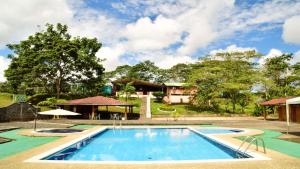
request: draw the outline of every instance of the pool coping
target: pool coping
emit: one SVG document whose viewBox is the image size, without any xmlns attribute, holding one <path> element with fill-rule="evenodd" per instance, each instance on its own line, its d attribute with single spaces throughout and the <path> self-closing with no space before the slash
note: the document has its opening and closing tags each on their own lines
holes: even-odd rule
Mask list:
<svg viewBox="0 0 300 169">
<path fill-rule="evenodd" d="M 28 163 L 46 163 L 51 164 L 49 163 L 64 164 L 171 164 L 169 163 L 176 164 L 203 163 L 226 162 L 233 162 L 252 161 L 271 160 L 271 158 L 259 154 L 255 152 L 249 151 L 246 154 L 250 155 L 253 158 L 233 159 L 220 159 L 198 160 L 177 160 L 155 161 L 92 161 L 58 160 L 41 160 L 44 158 L 55 153 L 64 149 L 78 142 L 93 136 L 104 131 L 113 127 L 106 126 L 79 137 L 59 146 L 42 153 L 30 158 L 22 161 Z M 122 128 L 130 129 L 131 128 L 185 128 L 210 139 L 216 142 L 233 150 L 237 150 L 238 146 L 223 139 L 216 137 L 222 135 L 233 135 L 238 136 L 241 134 L 250 134 L 252 130 L 248 129 L 241 129 L 244 132 L 235 133 L 209 134 L 205 134 L 198 131 L 194 128 L 206 128 L 206 127 L 176 126 L 146 126 L 122 126 Z M 239 129 L 241 128 L 236 128 L 220 127 L 230 129 Z M 215 128 L 220 128 L 218 127 Z"/>
</svg>

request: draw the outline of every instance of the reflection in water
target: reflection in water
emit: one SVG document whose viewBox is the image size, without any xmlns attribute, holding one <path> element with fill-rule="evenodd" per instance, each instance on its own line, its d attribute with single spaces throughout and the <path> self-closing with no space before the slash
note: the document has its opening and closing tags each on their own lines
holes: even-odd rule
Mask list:
<svg viewBox="0 0 300 169">
<path fill-rule="evenodd" d="M 190 131 L 186 129 L 179 129 L 175 130 L 168 130 L 168 132 L 166 132 L 170 135 L 169 136 L 173 138 L 178 138 L 176 139 L 181 138 L 188 137 L 190 133 Z"/>
<path fill-rule="evenodd" d="M 138 132 L 134 134 L 134 137 L 137 138 L 142 138 L 144 134 L 142 132 Z"/>
</svg>

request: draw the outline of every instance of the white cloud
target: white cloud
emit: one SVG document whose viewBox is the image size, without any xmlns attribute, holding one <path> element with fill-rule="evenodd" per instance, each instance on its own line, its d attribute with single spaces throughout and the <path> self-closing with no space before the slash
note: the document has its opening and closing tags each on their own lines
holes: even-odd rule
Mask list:
<svg viewBox="0 0 300 169">
<path fill-rule="evenodd" d="M 7 69 L 9 64 L 10 64 L 11 60 L 4 57 L 5 56 L 0 56 L 0 66 L 1 64 L 0 69 L 0 82 L 2 82 L 6 81 L 6 78 L 4 76 L 4 70 L 5 70 Z"/>
<path fill-rule="evenodd" d="M 224 53 L 229 52 L 227 53 L 238 52 L 242 52 L 251 51 L 253 50 L 258 51 L 254 48 L 246 47 L 239 47 L 235 44 L 234 44 L 232 45 L 231 45 L 227 47 L 224 49 L 219 49 L 210 51 L 210 55 L 216 55 L 218 53 Z"/>
<path fill-rule="evenodd" d="M 151 50 L 155 50 L 165 48 L 174 43 L 180 40 L 180 27 L 179 23 L 172 19 L 168 19 L 164 17 L 160 16 L 158 16 L 153 22 L 149 17 L 141 18 L 135 23 L 128 24 L 126 27 L 126 31 L 125 31 L 124 35 L 128 40 L 128 48 L 134 51 Z"/>
<path fill-rule="evenodd" d="M 298 51 L 295 53 L 294 52 L 293 59 L 291 60 L 291 64 L 296 64 L 294 63 L 300 62 L 300 50 Z"/>
<path fill-rule="evenodd" d="M 72 17 L 74 13 L 69 5 L 66 0 L 42 0 L 44 1 L 36 0 L 21 0 L 23 1 L 15 0 L 2 0 L 0 7 L 0 49 L 4 47 L 8 43 L 14 43 L 24 38 L 38 30 L 37 25 L 43 25 L 47 23 L 52 23 L 61 22 L 65 23 L 69 21 Z"/>
<path fill-rule="evenodd" d="M 281 51 L 277 49 L 271 49 L 267 55 L 263 56 L 262 57 L 259 61 L 258 60 L 259 65 L 264 65 L 267 59 L 268 59 L 280 56 L 283 54 L 282 51 Z"/>
<path fill-rule="evenodd" d="M 218 15 L 221 13 L 225 16 L 227 15 L 231 8 L 233 8 L 234 1 L 218 0 L 212 0 L 210 1 L 200 1 L 195 8 L 192 8 L 179 16 L 178 18 L 178 22 L 184 25 L 184 31 L 188 33 L 188 35 L 183 42 L 183 46 L 178 49 L 178 52 L 181 54 L 189 55 L 194 53 L 197 49 L 205 47 L 220 37 L 222 34 L 218 28 L 222 22 L 222 18 Z"/>
<path fill-rule="evenodd" d="M 197 60 L 189 56 L 180 56 L 168 55 L 164 55 L 159 59 L 160 58 L 153 60 L 156 65 L 161 68 L 168 69 L 166 68 L 170 68 L 175 65 L 181 63 L 189 64 L 190 63 L 195 63 Z"/>
<path fill-rule="evenodd" d="M 149 60 L 153 62 L 154 62 L 155 65 L 161 68 L 167 69 L 165 68 L 170 68 L 175 65 L 179 63 L 193 63 L 197 61 L 197 59 L 195 59 L 189 56 L 185 55 L 176 55 L 171 52 L 165 51 L 145 51 L 137 54 L 137 56 L 135 56 L 135 60 L 140 61 L 144 61 Z M 137 57 L 139 58 L 136 58 Z"/>
<path fill-rule="evenodd" d="M 246 8 L 241 8 L 237 6 L 234 0 L 149 0 L 130 0 L 112 4 L 112 6 L 125 14 L 125 18 L 115 18 L 101 11 L 87 7 L 84 0 L 24 0 L 20 1 L 16 0 L 2 0 L 0 8 L 0 50 L 5 44 L 19 41 L 38 30 L 37 25 L 43 25 L 47 22 L 53 23 L 60 22 L 68 24 L 72 35 L 78 35 L 98 38 L 104 45 L 97 54 L 97 57 L 106 58 L 104 65 L 107 70 L 111 70 L 117 66 L 123 64 L 128 63 L 123 56 L 129 53 L 135 56 L 135 60 L 139 61 L 147 59 L 154 61 L 158 65 L 168 67 L 179 62 L 194 61 L 192 57 L 196 52 L 221 39 L 232 37 L 238 33 L 242 33 L 256 29 L 262 31 L 276 27 L 282 26 L 285 21 L 283 38 L 288 42 L 293 43 L 299 43 L 298 33 L 292 33 L 295 29 L 299 27 L 299 21 L 295 22 L 296 15 L 299 15 L 300 1 L 283 1 L 277 0 L 261 2 L 250 6 Z M 242 48 L 232 45 L 223 50 L 242 50 Z M 171 50 L 165 49 L 176 43 L 181 45 L 176 49 Z M 159 16 L 151 20 L 148 16 Z M 277 49 L 272 49 L 269 53 L 273 53 Z M 134 21 L 130 20 L 135 17 Z M 289 25 L 297 25 L 293 27 Z M 123 39 L 127 39 L 126 43 Z"/>
<path fill-rule="evenodd" d="M 128 64 L 128 63 L 121 61 L 121 56 L 125 53 L 125 49 L 123 45 L 122 46 L 121 44 L 114 47 L 103 47 L 97 52 L 96 56 L 101 59 L 105 59 L 105 62 L 104 60 L 103 65 L 105 69 L 105 71 L 111 71 L 115 69 L 116 67 L 121 65 Z"/>
<path fill-rule="evenodd" d="M 283 26 L 283 32 L 282 36 L 285 42 L 297 44 L 300 44 L 300 15 L 289 18 L 289 19 L 286 20 Z"/>
</svg>

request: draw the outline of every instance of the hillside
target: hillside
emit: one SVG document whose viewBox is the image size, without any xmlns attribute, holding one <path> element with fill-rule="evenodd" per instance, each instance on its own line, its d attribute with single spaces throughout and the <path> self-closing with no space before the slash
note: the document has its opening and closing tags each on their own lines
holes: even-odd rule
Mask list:
<svg viewBox="0 0 300 169">
<path fill-rule="evenodd" d="M 12 96 L 12 94 L 6 93 L 0 93 L 0 107 L 5 107 L 13 103 Z"/>
</svg>

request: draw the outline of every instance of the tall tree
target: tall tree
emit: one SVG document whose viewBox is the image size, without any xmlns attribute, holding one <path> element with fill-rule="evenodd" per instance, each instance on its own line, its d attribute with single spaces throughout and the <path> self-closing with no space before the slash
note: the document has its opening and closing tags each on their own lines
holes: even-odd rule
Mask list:
<svg viewBox="0 0 300 169">
<path fill-rule="evenodd" d="M 296 79 L 292 78 L 292 72 L 293 74 L 292 68 L 289 62 L 292 58 L 292 54 L 283 54 L 283 55 L 272 58 L 267 59 L 265 65 L 264 63 L 264 68 L 263 73 L 265 78 L 273 83 L 273 85 L 268 88 L 268 92 L 271 98 L 274 97 L 279 97 L 291 95 L 293 91 L 293 86 L 292 88 L 291 83 Z"/>
<path fill-rule="evenodd" d="M 224 68 L 222 81 L 221 86 L 222 91 L 223 89 L 223 94 L 227 95 L 231 101 L 232 107 L 232 112 L 236 112 L 236 104 L 238 103 L 240 94 L 251 90 L 253 86 L 257 80 L 257 76 L 255 68 L 255 63 L 252 62 L 251 59 L 259 58 L 262 55 L 253 50 L 249 50 L 251 51 L 239 52 L 233 52 L 217 53 L 217 56 L 221 58 L 223 61 L 221 65 Z"/>
<path fill-rule="evenodd" d="M 255 51 L 247 51 L 245 52 L 219 53 L 215 56 L 208 57 L 198 64 L 194 65 L 192 71 L 191 76 L 189 81 L 198 88 L 198 92 L 195 98 L 198 102 L 198 105 L 202 104 L 209 108 L 215 104 L 218 98 L 222 98 L 229 99 L 232 105 L 232 112 L 236 112 L 236 104 L 238 103 L 241 93 L 251 90 L 257 78 L 255 67 L 254 63 L 249 60 L 261 56 Z"/>
<path fill-rule="evenodd" d="M 133 68 L 130 69 L 129 76 L 131 78 L 133 78 L 148 81 L 154 81 L 158 74 L 158 72 L 159 68 L 152 62 L 148 60 L 141 62 L 131 67 Z"/>
<path fill-rule="evenodd" d="M 171 80 L 177 82 L 187 82 L 189 76 L 188 76 L 191 72 L 191 67 L 192 69 L 191 65 L 182 63 L 178 63 L 180 64 L 177 64 L 172 67 L 168 70 L 169 74 Z"/>
<path fill-rule="evenodd" d="M 22 83 L 26 83 L 28 85 L 41 85 L 50 93 L 53 86 L 57 97 L 59 98 L 62 91 L 62 84 L 78 82 L 86 84 L 90 88 L 94 88 L 102 80 L 102 76 L 104 69 L 100 62 L 102 61 L 95 56 L 96 52 L 101 48 L 101 44 L 95 39 L 82 38 L 78 37 L 72 38 L 68 31 L 67 25 L 63 25 L 59 23 L 55 26 L 51 24 L 46 24 L 46 30 L 44 31 L 38 32 L 17 44 L 9 44 L 8 46 L 15 54 L 7 56 L 13 60 L 5 72 L 5 75 L 12 86 L 16 88 Z"/>
<path fill-rule="evenodd" d="M 130 77 L 129 78 L 129 73 L 132 67 L 129 65 L 123 65 L 116 67 L 116 69 L 112 71 L 108 72 L 105 72 L 105 77 L 106 81 L 112 81 L 118 79 L 129 79 Z"/>
<path fill-rule="evenodd" d="M 215 60 L 204 60 L 204 61 L 198 64 L 193 65 L 193 68 L 190 75 L 189 76 L 189 84 L 192 86 L 196 86 L 197 90 L 197 92 L 193 99 L 192 98 L 192 103 L 196 106 L 204 110 L 213 109 L 216 104 L 217 106 L 217 101 L 221 94 L 221 90 L 219 90 L 221 81 L 223 68 L 219 65 L 221 61 Z"/>
</svg>

